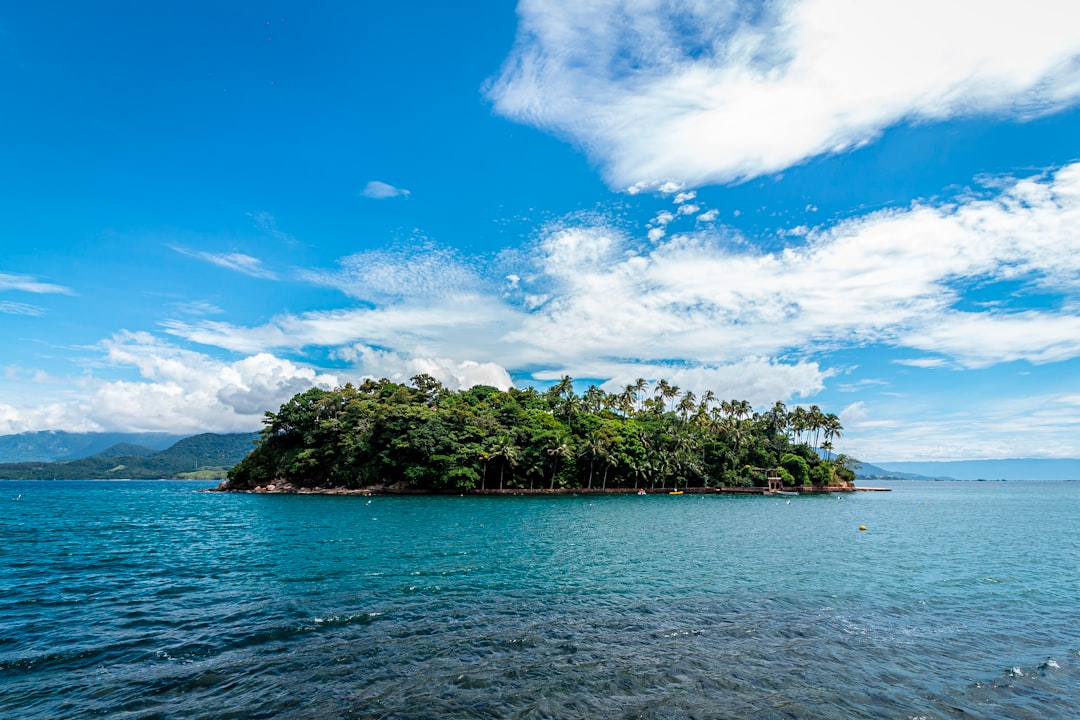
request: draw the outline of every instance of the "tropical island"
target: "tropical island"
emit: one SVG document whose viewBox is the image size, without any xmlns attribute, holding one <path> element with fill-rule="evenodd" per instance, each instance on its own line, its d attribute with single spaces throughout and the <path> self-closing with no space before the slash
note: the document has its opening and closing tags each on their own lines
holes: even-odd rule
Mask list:
<svg viewBox="0 0 1080 720">
<path fill-rule="evenodd" d="M 449 390 L 429 375 L 420 374 L 408 385 L 380 379 L 328 390 L 313 388 L 298 394 L 266 416 L 254 450 L 229 472 L 222 491 L 277 492 L 503 493 L 606 492 L 706 492 L 730 489 L 748 492 L 781 490 L 818 491 L 853 490 L 857 460 L 832 453 L 832 441 L 843 433 L 838 417 L 816 407 L 787 409 L 781 401 L 760 414 L 745 400 L 718 401 L 711 391 L 698 396 L 660 379 L 652 388 L 644 378 L 614 394 L 593 385 L 578 396 L 568 375 L 544 393 L 533 388 L 501 390 L 483 385 L 460 391 Z"/>
</svg>

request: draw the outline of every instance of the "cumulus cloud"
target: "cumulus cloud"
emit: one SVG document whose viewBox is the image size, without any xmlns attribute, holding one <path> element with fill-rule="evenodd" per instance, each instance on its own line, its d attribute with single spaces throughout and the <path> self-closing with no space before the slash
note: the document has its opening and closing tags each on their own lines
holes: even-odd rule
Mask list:
<svg viewBox="0 0 1080 720">
<path fill-rule="evenodd" d="M 919 0 L 850 3 L 843 0 L 668 2 L 660 0 L 521 0 L 517 43 L 498 77 L 486 89 L 497 111 L 515 120 L 550 130 L 586 148 L 612 186 L 636 192 L 651 187 L 668 194 L 689 186 L 737 180 L 774 172 L 821 154 L 840 152 L 866 143 L 896 123 L 934 121 L 992 111 L 1024 119 L 1075 103 L 1080 93 L 1080 10 L 1056 0 L 1033 0 L 1024 4 Z"/>
<path fill-rule="evenodd" d="M 494 362 L 479 362 L 471 360 L 457 361 L 447 358 L 421 357 L 400 352 L 381 350 L 357 344 L 337 350 L 336 357 L 352 362 L 356 370 L 366 376 L 387 378 L 396 382 L 406 383 L 417 374 L 428 374 L 452 390 L 466 389 L 479 385 L 486 385 L 505 390 L 514 385 L 506 369 Z"/>
<path fill-rule="evenodd" d="M 410 195 L 410 191 L 406 189 L 396 187 L 387 183 L 380 181 L 374 180 L 368 182 L 359 195 L 372 199 L 384 199 L 402 196 L 406 197 Z"/>
<path fill-rule="evenodd" d="M 55 402 L 29 408 L 0 405 L 0 434 L 46 429 L 193 432 L 225 432 L 258 430 L 265 410 L 274 409 L 298 392 L 314 386 L 329 388 L 339 384 L 339 378 L 263 352 L 231 363 L 217 360 L 207 355 L 177 347 L 145 333 L 122 332 L 100 344 L 108 365 L 119 370 L 135 370 L 136 378 L 119 380 L 83 380 L 79 400 Z"/>
</svg>

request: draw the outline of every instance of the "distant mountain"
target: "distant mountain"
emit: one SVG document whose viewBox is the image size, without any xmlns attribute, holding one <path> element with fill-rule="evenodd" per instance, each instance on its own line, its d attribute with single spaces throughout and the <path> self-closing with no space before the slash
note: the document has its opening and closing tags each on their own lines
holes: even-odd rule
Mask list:
<svg viewBox="0 0 1080 720">
<path fill-rule="evenodd" d="M 148 456 L 160 451 L 143 445 L 128 443 L 119 443 L 97 453 L 89 457 L 107 457 L 140 456 Z"/>
<path fill-rule="evenodd" d="M 928 476 L 909 472 L 905 472 L 893 470 L 888 470 L 881 466 L 868 463 L 862 463 L 860 467 L 856 472 L 857 479 L 895 479 L 918 480 L 955 479 L 951 478 L 936 476 Z"/>
<path fill-rule="evenodd" d="M 163 433 L 73 433 L 62 431 L 40 431 L 0 436 L 0 463 L 21 462 L 48 462 L 57 460 L 82 458 L 97 454 L 119 444 L 130 444 L 144 446 L 154 451 L 164 450 L 186 436 Z"/>
<path fill-rule="evenodd" d="M 933 478 L 945 478 L 963 480 L 1080 480 L 1080 459 L 1053 459 L 1013 458 L 1015 459 L 906 462 L 879 462 L 874 465 L 865 464 L 859 475 L 867 473 L 866 468 L 871 467 L 899 476 L 906 474 L 916 474 Z"/>
<path fill-rule="evenodd" d="M 0 464 L 0 479 L 33 480 L 62 479 L 107 479 L 111 478 L 142 479 L 173 478 L 184 476 L 221 477 L 225 471 L 235 465 L 253 448 L 258 433 L 217 434 L 207 433 L 182 439 L 164 450 L 147 454 L 133 454 L 114 456 L 97 455 L 74 460 L 51 462 L 25 462 Z M 126 445 L 117 445 L 122 450 Z"/>
</svg>

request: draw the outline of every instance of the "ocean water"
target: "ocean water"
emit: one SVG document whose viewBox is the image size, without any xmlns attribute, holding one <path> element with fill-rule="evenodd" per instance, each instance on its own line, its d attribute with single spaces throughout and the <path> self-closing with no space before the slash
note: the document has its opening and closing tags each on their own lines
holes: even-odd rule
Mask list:
<svg viewBox="0 0 1080 720">
<path fill-rule="evenodd" d="M 0 482 L 0 718 L 1040 718 L 1080 718 L 1080 483 L 895 483 L 893 492 L 788 498 L 706 496 L 442 497 L 377 498 L 200 493 L 206 482 Z"/>
</svg>

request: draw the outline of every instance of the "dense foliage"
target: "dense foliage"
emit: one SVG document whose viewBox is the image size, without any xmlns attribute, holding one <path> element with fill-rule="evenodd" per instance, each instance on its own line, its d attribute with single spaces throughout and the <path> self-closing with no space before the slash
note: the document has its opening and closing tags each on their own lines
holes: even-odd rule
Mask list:
<svg viewBox="0 0 1080 720">
<path fill-rule="evenodd" d="M 266 417 L 257 448 L 229 473 L 230 487 L 238 490 L 283 481 L 302 487 L 362 487 L 380 485 L 424 492 L 459 492 L 468 490 L 645 487 L 709 487 L 765 484 L 765 468 L 777 468 L 787 482 L 827 484 L 854 480 L 850 459 L 843 456 L 824 461 L 814 447 L 831 459 L 832 442 L 842 431 L 837 416 L 799 407 L 790 412 L 779 402 L 766 412 L 756 414 L 747 401 L 717 401 L 710 391 L 700 398 L 660 380 L 651 393 L 644 379 L 614 395 L 592 385 L 583 395 L 575 395 L 569 376 L 543 394 L 532 388 L 503 391 L 485 385 L 454 393 L 429 376 L 418 375 L 409 386 L 379 379 L 330 391 L 314 388 L 297 395 Z"/>
<path fill-rule="evenodd" d="M 127 453 L 132 446 L 117 445 L 110 448 L 110 452 L 71 461 L 0 463 L 0 478 L 20 480 L 67 479 L 108 479 L 112 478 L 147 479 L 190 477 L 224 477 L 227 469 L 233 467 L 250 451 L 257 436 L 253 433 L 216 434 L 205 433 L 182 439 L 163 451 L 158 452 L 145 448 L 122 455 L 113 455 L 112 452 Z"/>
</svg>

